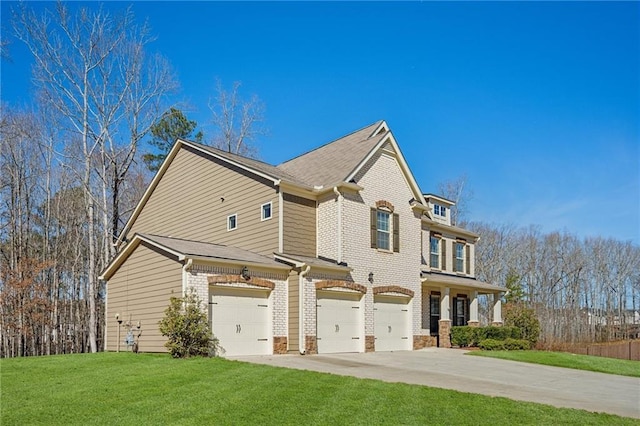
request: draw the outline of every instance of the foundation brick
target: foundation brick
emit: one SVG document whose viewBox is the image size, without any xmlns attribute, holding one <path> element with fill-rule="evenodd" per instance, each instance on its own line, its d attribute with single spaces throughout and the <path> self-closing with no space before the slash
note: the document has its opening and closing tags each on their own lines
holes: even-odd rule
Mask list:
<svg viewBox="0 0 640 426">
<path fill-rule="evenodd" d="M 283 354 L 287 353 L 287 337 L 285 336 L 274 336 L 273 341 L 273 353 L 276 354 Z"/>
<path fill-rule="evenodd" d="M 451 332 L 451 320 L 439 320 L 439 347 L 446 348 L 451 348 L 450 332 Z"/>
<path fill-rule="evenodd" d="M 375 350 L 375 336 L 371 335 L 366 335 L 365 338 L 365 352 L 374 352 Z"/>
</svg>

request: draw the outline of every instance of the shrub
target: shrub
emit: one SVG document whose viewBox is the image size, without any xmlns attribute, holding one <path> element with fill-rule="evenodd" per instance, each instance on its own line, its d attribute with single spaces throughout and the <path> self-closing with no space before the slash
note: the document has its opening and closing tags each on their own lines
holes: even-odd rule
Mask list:
<svg viewBox="0 0 640 426">
<path fill-rule="evenodd" d="M 182 298 L 171 297 L 169 306 L 165 311 L 165 316 L 159 323 L 160 332 L 169 339 L 165 345 L 173 358 L 187 358 L 193 356 L 215 356 L 224 350 L 220 347 L 218 339 L 213 336 L 208 322 L 207 315 L 200 309 L 201 301 L 193 290 Z"/>
<path fill-rule="evenodd" d="M 530 342 L 526 340 L 520 339 L 508 338 L 504 340 L 490 339 L 486 339 L 480 342 L 478 346 L 484 350 L 527 350 L 531 348 Z"/>
<path fill-rule="evenodd" d="M 519 338 L 529 341 L 532 347 L 537 343 L 540 332 L 540 324 L 538 319 L 535 314 L 534 310 L 525 306 L 523 302 L 517 303 L 509 303 L 505 305 L 505 313 L 504 317 L 505 325 L 516 327 L 520 329 L 521 335 Z"/>
<path fill-rule="evenodd" d="M 505 341 L 492 339 L 485 339 L 480 342 L 478 346 L 483 350 L 505 350 Z"/>
<path fill-rule="evenodd" d="M 477 345 L 476 333 L 477 327 L 463 326 L 455 326 L 451 328 L 451 343 L 453 346 L 466 347 L 473 346 Z"/>
</svg>

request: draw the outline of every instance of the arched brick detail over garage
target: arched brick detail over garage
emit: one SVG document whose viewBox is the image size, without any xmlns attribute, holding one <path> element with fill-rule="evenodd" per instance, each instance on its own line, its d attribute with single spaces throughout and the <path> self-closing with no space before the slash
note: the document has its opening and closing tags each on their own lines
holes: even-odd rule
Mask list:
<svg viewBox="0 0 640 426">
<path fill-rule="evenodd" d="M 333 288 L 343 288 L 352 290 L 357 291 L 363 294 L 367 292 L 366 286 L 355 283 L 350 281 L 338 280 L 323 280 L 325 281 L 320 281 L 315 284 L 316 290 L 328 289 Z"/>
<path fill-rule="evenodd" d="M 391 293 L 396 293 L 403 294 L 412 298 L 413 298 L 415 293 L 411 290 L 400 286 L 390 285 L 392 286 L 379 286 L 373 288 L 373 295 Z"/>
<path fill-rule="evenodd" d="M 275 283 L 271 281 L 259 278 L 252 277 L 248 280 L 244 279 L 241 275 L 218 275 L 214 276 L 208 276 L 208 282 L 210 285 L 221 284 L 239 283 L 252 285 L 258 287 L 266 288 L 271 290 L 275 290 Z"/>
</svg>

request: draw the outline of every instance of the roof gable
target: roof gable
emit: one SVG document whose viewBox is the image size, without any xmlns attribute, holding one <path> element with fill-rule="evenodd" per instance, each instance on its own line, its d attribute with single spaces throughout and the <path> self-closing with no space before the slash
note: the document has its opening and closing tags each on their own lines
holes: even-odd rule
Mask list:
<svg viewBox="0 0 640 426">
<path fill-rule="evenodd" d="M 278 165 L 277 168 L 300 179 L 308 185 L 315 187 L 326 187 L 333 186 L 343 181 L 379 143 L 385 136 L 388 130 L 384 121 L 378 121 L 348 135 L 344 136 L 308 152 Z"/>
</svg>

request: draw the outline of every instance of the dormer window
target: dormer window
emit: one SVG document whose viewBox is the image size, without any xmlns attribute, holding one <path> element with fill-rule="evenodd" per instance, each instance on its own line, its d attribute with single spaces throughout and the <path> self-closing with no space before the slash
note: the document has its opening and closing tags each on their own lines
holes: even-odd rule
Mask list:
<svg viewBox="0 0 640 426">
<path fill-rule="evenodd" d="M 442 206 L 438 204 L 434 204 L 434 214 L 437 216 L 446 217 L 446 207 Z"/>
</svg>

